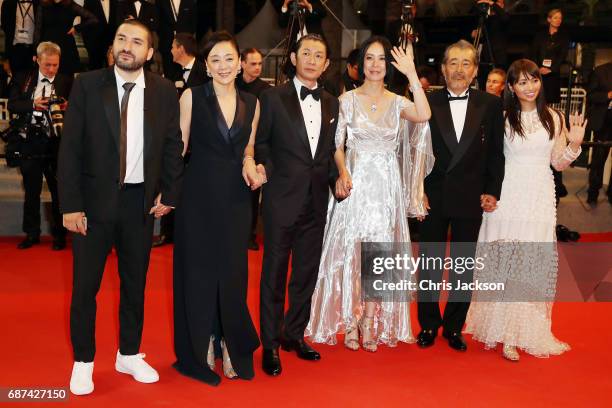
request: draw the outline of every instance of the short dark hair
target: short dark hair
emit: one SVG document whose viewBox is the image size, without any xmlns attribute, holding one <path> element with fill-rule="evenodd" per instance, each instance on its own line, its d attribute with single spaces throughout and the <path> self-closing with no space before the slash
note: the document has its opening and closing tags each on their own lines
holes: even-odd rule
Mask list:
<svg viewBox="0 0 612 408">
<path fill-rule="evenodd" d="M 153 35 L 151 29 L 146 25 L 140 21 L 136 19 L 128 19 L 120 23 L 114 35 L 122 25 L 127 25 L 139 27 L 145 30 L 147 34 L 147 44 L 149 48 L 153 48 Z"/>
<path fill-rule="evenodd" d="M 330 59 L 330 48 L 326 40 L 319 34 L 312 33 L 301 37 L 295 44 L 290 51 L 297 54 L 301 47 L 304 41 L 308 40 L 315 41 L 322 43 L 325 47 L 326 53 L 326 59 Z M 293 78 L 296 74 L 296 67 L 292 63 L 290 59 L 288 58 L 285 65 L 283 69 L 288 78 Z"/>
<path fill-rule="evenodd" d="M 178 45 L 184 47 L 185 53 L 191 56 L 196 56 L 197 52 L 197 43 L 194 35 L 190 33 L 180 32 L 175 35 L 174 40 Z"/>
<path fill-rule="evenodd" d="M 240 55 L 240 49 L 238 45 L 237 40 L 228 32 L 224 30 L 220 31 L 213 32 L 208 36 L 205 39 L 201 48 L 201 54 L 204 60 L 208 60 L 207 59 L 213 47 L 219 43 L 224 42 L 229 42 L 233 47 L 238 55 Z"/>
<path fill-rule="evenodd" d="M 248 48 L 244 50 L 243 50 L 241 54 L 241 59 L 245 62 L 248 56 L 248 55 L 252 54 L 257 53 L 263 57 L 263 54 L 259 49 L 255 48 Z"/>
<path fill-rule="evenodd" d="M 384 50 L 385 56 L 385 61 L 386 73 L 384 79 L 385 83 L 389 83 L 392 79 L 394 74 L 395 69 L 391 63 L 392 59 L 391 52 L 392 47 L 390 41 L 385 37 L 376 35 L 369 38 L 363 42 L 359 50 L 359 62 L 358 60 L 359 67 L 358 69 L 359 77 L 361 81 L 365 80 L 364 66 L 365 58 L 367 52 L 371 45 L 377 43 L 381 44 Z"/>
<path fill-rule="evenodd" d="M 352 66 L 358 65 L 359 61 L 359 54 L 360 50 L 359 48 L 355 48 L 348 54 L 347 59 L 347 64 L 351 65 Z"/>
</svg>

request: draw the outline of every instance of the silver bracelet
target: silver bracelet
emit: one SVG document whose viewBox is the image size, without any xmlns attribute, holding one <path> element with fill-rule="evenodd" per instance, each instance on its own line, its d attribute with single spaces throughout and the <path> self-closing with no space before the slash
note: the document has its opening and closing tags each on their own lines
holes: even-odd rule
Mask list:
<svg viewBox="0 0 612 408">
<path fill-rule="evenodd" d="M 419 82 L 416 83 L 418 84 L 414 85 L 411 83 L 410 82 L 409 90 L 413 93 L 420 89 L 423 89 L 422 84 Z"/>
</svg>

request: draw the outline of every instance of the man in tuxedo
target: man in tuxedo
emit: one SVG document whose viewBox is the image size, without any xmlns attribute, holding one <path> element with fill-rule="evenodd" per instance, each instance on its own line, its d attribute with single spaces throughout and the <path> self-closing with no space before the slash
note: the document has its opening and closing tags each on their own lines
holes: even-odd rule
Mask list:
<svg viewBox="0 0 612 408">
<path fill-rule="evenodd" d="M 118 0 L 117 7 L 117 19 L 116 23 L 120 24 L 124 21 L 130 19 L 135 19 L 147 26 L 150 31 L 157 32 L 159 25 L 159 20 L 158 11 L 155 5 L 145 0 Z"/>
<path fill-rule="evenodd" d="M 57 44 L 50 42 L 41 42 L 37 48 L 37 70 L 17 74 L 10 88 L 8 107 L 11 114 L 17 114 L 25 130 L 25 138 L 21 147 L 22 159 L 20 167 L 25 193 L 23 212 L 23 230 L 26 234 L 25 239 L 17 245 L 19 249 L 27 249 L 40 242 L 41 225 L 40 202 L 43 174 L 46 180 L 52 199 L 52 220 L 53 250 L 65 249 L 65 239 L 66 231 L 62 224 L 62 219 L 59 211 L 56 174 L 57 166 L 57 153 L 61 134 L 57 134 L 54 130 L 49 113 L 49 100 L 52 94 L 65 98 L 69 95 L 72 83 L 72 78 L 58 74 L 61 50 Z"/>
<path fill-rule="evenodd" d="M 182 76 L 174 82 L 180 98 L 185 89 L 204 84 L 208 79 L 204 64 L 196 59 L 197 47 L 195 38 L 192 34 L 184 33 L 177 33 L 173 42 L 171 52 L 173 57 L 173 61 L 181 66 Z M 170 213 L 162 218 L 160 224 L 160 235 L 153 243 L 153 248 L 174 242 L 173 241 L 174 223 L 174 214 Z M 188 156 L 185 156 L 186 162 Z"/>
<path fill-rule="evenodd" d="M 118 259 L 118 270 L 121 282 L 119 316 L 120 335 L 115 367 L 117 371 L 132 375 L 138 382 L 149 383 L 158 381 L 158 373 L 144 361 L 140 349 L 144 314 L 144 294 L 153 230 L 153 214 L 157 217 L 167 214 L 177 203 L 183 166 L 182 155 L 183 146 L 179 125 L 179 108 L 176 90 L 171 82 L 143 69 L 144 63 L 153 56 L 152 35 L 147 26 L 137 20 L 127 20 L 118 27 L 113 46 L 114 66 L 81 74 L 77 77 L 69 100 L 59 158 L 59 193 L 64 226 L 73 232 L 73 284 L 70 323 L 74 360 L 70 389 L 73 394 L 82 395 L 92 393 L 94 386 L 92 379 L 95 344 L 96 295 L 100 286 L 107 256 L 114 245 Z"/>
<path fill-rule="evenodd" d="M 447 85 L 444 89 L 428 93 L 428 99 L 432 113 L 430 124 L 435 162 L 432 171 L 425 180 L 424 187 L 428 202 L 429 214 L 420 227 L 421 256 L 444 260 L 448 233 L 450 227 L 451 239 L 450 255 L 452 259 L 474 257 L 483 211 L 494 211 L 500 196 L 505 164 L 503 150 L 504 125 L 501 98 L 469 88 L 477 73 L 478 65 L 477 50 L 469 43 L 462 40 L 446 48 L 441 69 Z M 441 325 L 451 348 L 461 351 L 468 349 L 461 334 L 471 297 L 471 290 L 450 290 L 448 302 L 442 317 L 438 303 L 439 292 L 434 285 L 441 283 L 443 270 L 434 268 L 421 268 L 419 279 L 418 304 L 418 317 L 422 330 L 418 336 L 417 343 L 421 348 L 433 345 Z M 463 273 L 449 269 L 449 281 L 454 289 L 458 282 L 472 282 L 473 269 L 466 268 Z M 436 262 L 428 262 L 430 267 Z"/>
<path fill-rule="evenodd" d="M 34 42 L 36 22 L 39 6 L 39 0 L 3 0 L 0 13 L 0 24 L 5 36 L 5 52 L 9 59 L 12 72 L 17 73 L 23 71 L 29 71 L 34 69 L 34 65 L 33 58 L 35 54 Z"/>
<path fill-rule="evenodd" d="M 612 62 L 598 66 L 591 75 L 588 86 L 588 103 L 589 107 L 588 114 L 590 127 L 595 133 L 595 141 L 606 142 L 612 142 Z M 609 156 L 610 147 L 600 146 L 595 146 L 593 152 L 589 174 L 589 185 L 587 203 L 592 206 L 596 206 L 598 201 L 599 191 L 603 183 L 603 172 L 606 160 Z M 612 174 L 608 182 L 607 194 L 608 200 L 612 205 Z"/>
<path fill-rule="evenodd" d="M 263 370 L 270 375 L 279 375 L 282 369 L 278 350 L 279 346 L 288 351 L 296 351 L 299 358 L 312 361 L 320 359 L 320 355 L 304 341 L 303 334 L 309 320 L 312 295 L 315 287 L 321 253 L 330 182 L 335 183 L 338 174 L 333 159 L 335 134 L 339 107 L 337 99 L 318 86 L 317 81 L 329 64 L 329 52 L 325 41 L 320 35 L 308 34 L 298 41 L 296 51 L 291 53 L 290 58 L 295 70 L 293 79 L 284 84 L 262 92 L 260 96 L 261 112 L 255 148 L 257 162 L 264 165 L 268 182 L 263 190 L 264 251 L 261 284 L 261 333 L 263 348 Z M 284 314 L 288 261 L 291 253 L 292 269 L 289 285 L 289 310 Z"/>
<path fill-rule="evenodd" d="M 250 93 L 258 97 L 265 90 L 272 86 L 259 78 L 262 72 L 263 56 L 261 52 L 255 48 L 249 48 L 241 52 L 241 64 L 242 74 L 237 76 L 236 85 L 239 90 Z M 256 241 L 256 229 L 259 212 L 259 207 L 261 187 L 251 192 L 252 196 L 252 215 L 251 234 L 248 246 L 250 250 L 259 250 L 259 246 Z"/>
<path fill-rule="evenodd" d="M 89 56 L 89 69 L 92 70 L 101 68 L 106 66 L 106 56 L 109 48 L 113 42 L 116 26 L 117 0 L 84 0 L 83 7 L 96 16 L 98 22 L 93 26 L 84 28 L 82 33 L 84 42 Z"/>
<path fill-rule="evenodd" d="M 197 0 L 156 0 L 156 5 L 159 17 L 159 50 L 162 56 L 163 70 L 165 77 L 177 80 L 181 75 L 181 67 L 174 62 L 171 51 L 172 44 L 176 33 L 188 33 L 196 36 L 198 23 L 197 16 Z"/>
</svg>

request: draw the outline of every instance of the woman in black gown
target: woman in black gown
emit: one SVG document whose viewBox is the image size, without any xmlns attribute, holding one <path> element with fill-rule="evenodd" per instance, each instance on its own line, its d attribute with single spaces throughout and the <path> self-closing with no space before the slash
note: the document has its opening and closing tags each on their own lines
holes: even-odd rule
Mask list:
<svg viewBox="0 0 612 408">
<path fill-rule="evenodd" d="M 35 42 L 50 41 L 55 43 L 60 46 L 61 52 L 59 72 L 68 75 L 72 75 L 76 72 L 80 71 L 80 60 L 74 36 L 75 31 L 81 32 L 83 28 L 94 26 L 98 21 L 94 14 L 80 6 L 72 0 L 43 0 L 40 5 L 35 32 Z M 74 20 L 78 15 L 81 19 L 80 24 L 73 26 Z"/>
<path fill-rule="evenodd" d="M 174 310 L 176 369 L 182 374 L 216 386 L 221 379 L 214 371 L 215 355 L 222 356 L 224 375 L 229 378 L 251 379 L 254 375 L 253 364 L 253 352 L 259 347 L 259 341 L 247 307 L 248 261 L 247 255 L 251 221 L 251 190 L 258 188 L 265 180 L 265 176 L 259 174 L 253 158 L 253 149 L 259 113 L 257 97 L 237 91 L 234 81 L 240 66 L 238 47 L 233 37 L 224 31 L 212 35 L 203 49 L 208 73 L 213 79 L 206 84 L 186 90 L 181 97 L 181 128 L 185 145 L 190 144 L 191 156 L 185 174 L 182 199 L 176 213 L 174 261 Z"/>
</svg>

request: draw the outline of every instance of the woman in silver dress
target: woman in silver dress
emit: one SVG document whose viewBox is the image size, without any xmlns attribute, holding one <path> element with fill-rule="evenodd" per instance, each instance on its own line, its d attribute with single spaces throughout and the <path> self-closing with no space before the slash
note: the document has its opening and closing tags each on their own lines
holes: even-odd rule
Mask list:
<svg viewBox="0 0 612 408">
<path fill-rule="evenodd" d="M 380 342 L 394 347 L 398 341 L 413 342 L 409 312 L 409 299 L 404 291 L 400 296 L 375 301 L 362 297 L 361 270 L 361 244 L 366 242 L 391 243 L 395 248 L 402 247 L 402 252 L 411 255 L 407 216 L 422 217 L 426 212 L 423 196 L 422 182 L 433 166 L 431 140 L 426 123 L 431 114 L 427 100 L 416 73 L 411 49 L 392 48 L 387 38 L 372 37 L 361 46 L 359 70 L 363 85 L 342 95 L 336 137 L 335 159 L 339 172 L 335 196 L 346 198 L 338 203 L 332 196 L 330 200 L 318 278 L 312 301 L 310 321 L 305 334 L 314 342 L 336 344 L 336 333 L 345 333 L 344 345 L 351 350 L 359 350 L 359 333 L 362 338 L 362 348 L 373 353 Z M 414 103 L 385 89 L 385 84 L 394 68 L 408 78 L 414 98 Z M 403 271 L 397 278 L 410 280 L 410 271 Z"/>
</svg>

